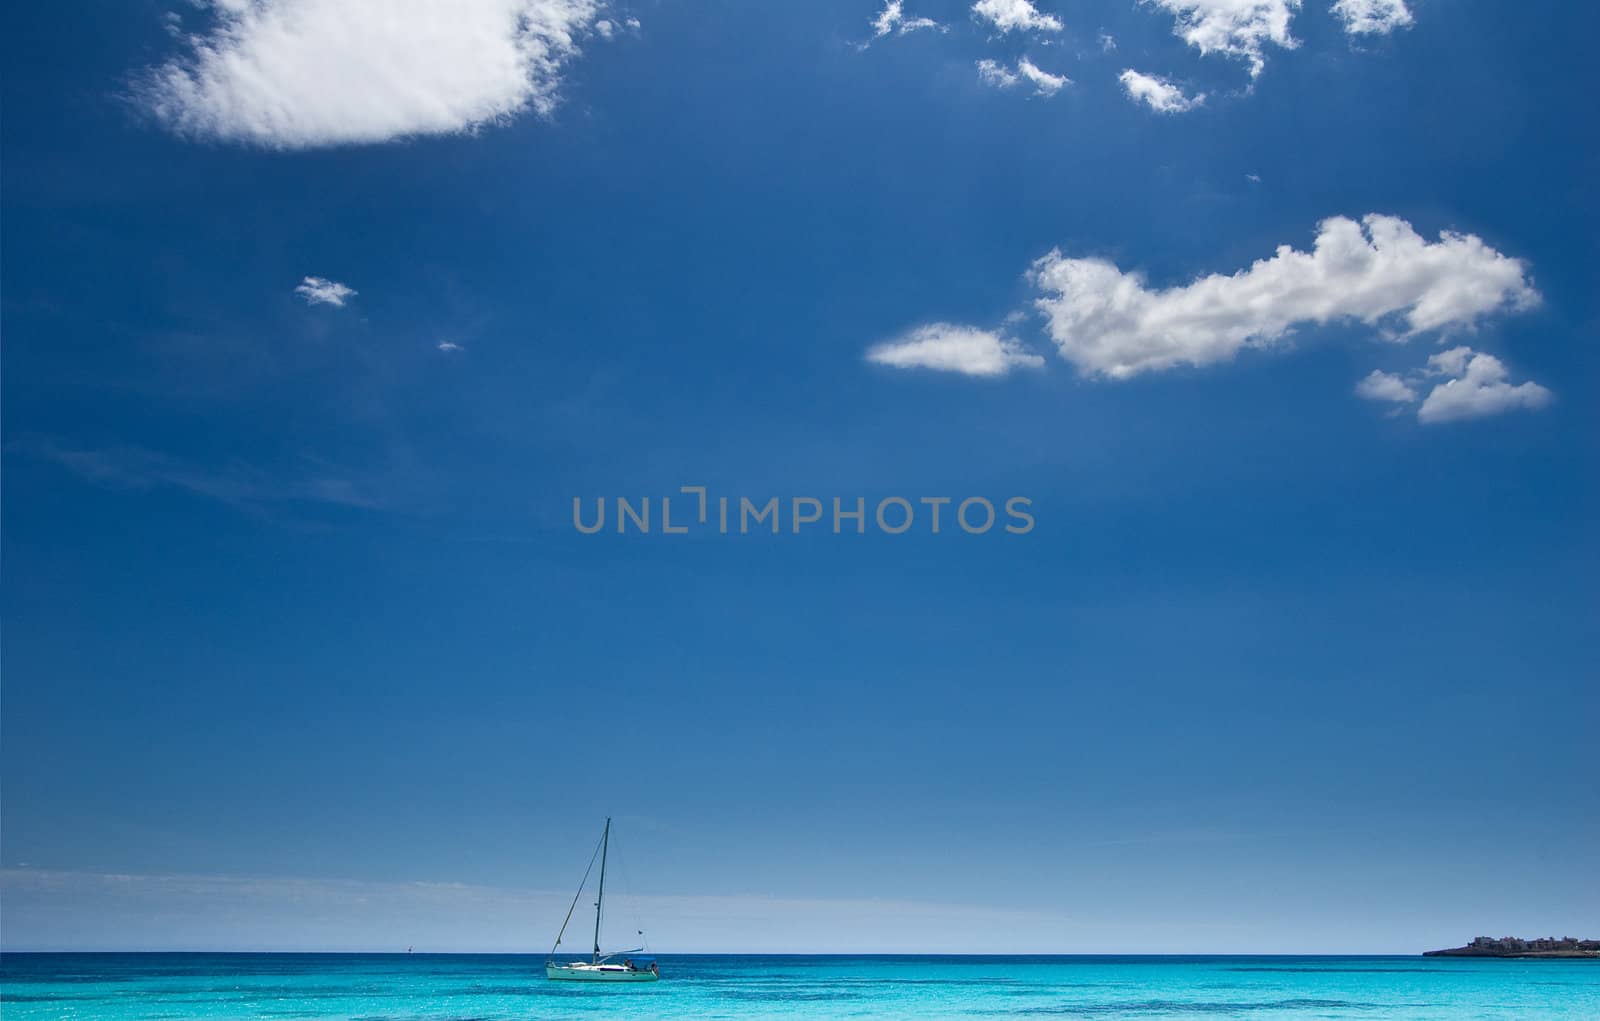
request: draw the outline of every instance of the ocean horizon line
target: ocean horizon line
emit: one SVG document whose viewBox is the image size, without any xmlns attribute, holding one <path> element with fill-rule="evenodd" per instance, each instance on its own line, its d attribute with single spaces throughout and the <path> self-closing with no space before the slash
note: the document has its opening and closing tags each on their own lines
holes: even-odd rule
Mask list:
<svg viewBox="0 0 1600 1021">
<path fill-rule="evenodd" d="M 741 951 L 652 951 L 638 955 L 659 958 L 758 958 L 943 959 L 997 960 L 1106 959 L 1178 960 L 1213 959 L 1310 959 L 1395 958 L 1423 957 L 1425 951 L 1293 952 L 1205 952 L 1121 952 L 1117 951 L 1069 952 L 1010 952 L 990 951 L 974 952 L 901 950 L 891 951 Z M 545 960 L 553 955 L 540 951 L 466 950 L 236 949 L 210 949 L 178 948 L 167 949 L 53 948 L 48 947 L 0 948 L 0 955 L 232 956 L 413 957 L 509 957 Z M 583 953 L 562 952 L 555 957 L 584 957 Z M 1500 958 L 1440 958 L 1444 960 Z M 620 951 L 607 956 L 624 956 Z"/>
</svg>

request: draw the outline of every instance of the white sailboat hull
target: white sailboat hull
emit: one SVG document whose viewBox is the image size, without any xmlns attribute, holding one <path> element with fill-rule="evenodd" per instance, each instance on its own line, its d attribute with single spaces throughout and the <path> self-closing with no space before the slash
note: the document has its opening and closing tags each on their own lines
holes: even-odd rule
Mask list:
<svg viewBox="0 0 1600 1021">
<path fill-rule="evenodd" d="M 547 964 L 547 978 L 553 980 L 600 982 L 653 982 L 658 980 L 659 974 L 652 970 L 638 970 L 615 964 L 602 964 L 576 963 L 565 965 L 552 964 Z"/>
</svg>

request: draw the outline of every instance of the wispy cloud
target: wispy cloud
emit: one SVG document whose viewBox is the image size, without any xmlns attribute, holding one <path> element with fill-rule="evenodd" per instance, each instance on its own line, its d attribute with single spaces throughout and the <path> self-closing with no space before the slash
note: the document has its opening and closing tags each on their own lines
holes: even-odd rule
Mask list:
<svg viewBox="0 0 1600 1021">
<path fill-rule="evenodd" d="M 349 298 L 359 293 L 354 289 L 340 282 L 317 276 L 307 276 L 295 289 L 295 293 L 300 294 L 309 305 L 324 304 L 342 308 Z"/>
<path fill-rule="evenodd" d="M 445 340 L 437 343 L 436 349 L 442 352 L 450 353 L 463 351 L 464 347 L 460 344 L 453 341 Z"/>
<path fill-rule="evenodd" d="M 1022 77 L 1035 86 L 1035 95 L 1046 96 L 1053 95 L 1071 83 L 1071 79 L 1063 75 L 1049 73 L 1036 66 L 1029 58 L 1023 57 L 1018 60 L 1017 71 Z"/>
<path fill-rule="evenodd" d="M 220 466 L 201 466 L 163 453 L 126 445 L 97 448 L 74 446 L 46 436 L 24 436 L 6 443 L 5 452 L 52 462 L 89 482 L 109 488 L 140 491 L 165 488 L 182 491 L 242 509 L 258 511 L 270 506 L 297 503 L 323 504 L 374 510 L 384 505 L 367 484 L 308 463 L 299 475 L 275 474 L 237 461 Z"/>
<path fill-rule="evenodd" d="M 593 29 L 602 39 L 611 40 L 619 33 L 625 31 L 635 35 L 639 34 L 642 28 L 642 22 L 637 18 L 631 16 L 623 19 L 620 23 L 613 19 L 601 18 L 594 23 Z M 602 3 L 600 8 L 604 9 L 606 5 Z"/>
<path fill-rule="evenodd" d="M 904 8 L 904 0 L 886 0 L 885 6 L 873 20 L 874 38 L 881 38 L 892 33 L 902 35 L 921 30 L 932 29 L 943 31 L 945 27 L 928 17 L 906 15 Z"/>
<path fill-rule="evenodd" d="M 1415 401 L 1417 396 L 1416 391 L 1399 375 L 1378 370 L 1374 370 L 1366 377 L 1359 381 L 1355 388 L 1356 395 L 1367 400 L 1403 404 Z"/>
<path fill-rule="evenodd" d="M 545 951 L 572 897 L 571 890 L 549 891 L 441 882 L 375 882 L 283 877 L 118 874 L 13 868 L 0 871 L 0 887 L 6 902 L 5 948 L 341 950 L 403 949 L 409 943 L 428 951 Z M 629 898 L 629 910 L 645 924 L 647 936 L 670 934 L 672 948 L 681 952 L 727 951 L 737 939 L 743 952 L 869 952 L 895 948 L 926 952 L 989 950 L 1057 944 L 1073 920 L 1057 913 L 908 900 L 709 895 L 636 895 Z"/>
<path fill-rule="evenodd" d="M 1130 99 L 1145 104 L 1158 113 L 1179 113 L 1189 111 L 1204 104 L 1206 97 L 1205 92 L 1190 96 L 1170 80 L 1131 69 L 1125 69 L 1118 77 Z"/>
<path fill-rule="evenodd" d="M 1042 357 L 1026 350 L 1020 343 L 997 332 L 946 323 L 931 323 L 917 328 L 894 340 L 873 347 L 867 354 L 867 361 L 901 369 L 918 368 L 957 373 L 977 377 L 997 377 L 1007 375 L 1014 367 L 1039 368 L 1045 363 Z"/>
<path fill-rule="evenodd" d="M 565 65 L 578 54 L 580 38 L 595 26 L 602 4 L 595 0 L 251 0 L 196 0 L 212 22 L 205 31 L 185 34 L 188 51 L 145 73 L 135 85 L 135 98 L 162 123 L 181 134 L 275 148 L 299 148 L 385 141 L 405 137 L 461 132 L 530 110 L 547 115 L 556 106 Z"/>
<path fill-rule="evenodd" d="M 976 62 L 979 79 L 986 84 L 997 88 L 1006 89 L 1014 87 L 1021 82 L 1021 77 L 993 59 L 984 58 Z"/>
<path fill-rule="evenodd" d="M 1072 82 L 1068 77 L 1047 72 L 1037 66 L 1027 57 L 1019 58 L 1014 71 L 991 59 L 980 59 L 976 65 L 980 81 L 991 86 L 1002 89 L 1010 89 L 1026 81 L 1034 87 L 1034 95 L 1047 97 L 1054 95 Z"/>
<path fill-rule="evenodd" d="M 1404 0 L 1337 0 L 1330 9 L 1342 22 L 1348 34 L 1388 34 L 1399 28 L 1410 27 L 1414 19 Z"/>
</svg>

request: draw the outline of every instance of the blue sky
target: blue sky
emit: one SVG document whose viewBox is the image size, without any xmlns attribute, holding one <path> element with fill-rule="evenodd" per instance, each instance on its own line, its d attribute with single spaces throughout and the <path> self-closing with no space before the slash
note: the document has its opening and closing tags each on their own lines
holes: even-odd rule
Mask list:
<svg viewBox="0 0 1600 1021">
<path fill-rule="evenodd" d="M 154 3 L 17 8 L 4 35 L 4 942 L 8 947 L 544 950 L 606 814 L 615 815 L 629 894 L 659 950 L 1413 951 L 1489 933 L 1591 935 L 1597 901 L 1596 688 L 1596 170 L 1585 43 L 1600 26 L 1585 9 L 1545 16 L 1488 2 L 1148 2 L 703 4 L 472 0 L 441 28 L 354 0 L 274 0 L 238 12 Z M 660 497 L 696 484 L 733 496 L 1029 498 L 1033 531 L 640 535 L 575 531 L 572 499 Z"/>
</svg>

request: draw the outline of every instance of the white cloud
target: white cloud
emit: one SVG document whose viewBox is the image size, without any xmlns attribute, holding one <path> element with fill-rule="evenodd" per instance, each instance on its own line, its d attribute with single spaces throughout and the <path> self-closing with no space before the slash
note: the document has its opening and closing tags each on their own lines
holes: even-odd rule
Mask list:
<svg viewBox="0 0 1600 1021">
<path fill-rule="evenodd" d="M 1063 75 L 1052 74 L 1041 69 L 1025 56 L 1018 61 L 1015 70 L 1009 69 L 991 59 L 982 59 L 977 62 L 979 77 L 985 83 L 998 88 L 1007 89 L 1014 87 L 1025 80 L 1034 86 L 1035 96 L 1052 96 L 1071 83 L 1071 79 Z"/>
<path fill-rule="evenodd" d="M 997 377 L 1006 375 L 1015 367 L 1040 368 L 1045 363 L 1042 357 L 1027 351 L 1016 341 L 992 331 L 946 323 L 932 323 L 915 328 L 896 340 L 875 346 L 865 355 L 869 361 L 897 368 L 922 368 L 955 372 L 978 377 Z"/>
<path fill-rule="evenodd" d="M 1125 69 L 1118 77 L 1130 99 L 1147 104 L 1152 110 L 1162 113 L 1176 113 L 1189 111 L 1204 104 L 1206 94 L 1200 93 L 1191 97 L 1183 92 L 1181 88 L 1165 78 L 1145 74 L 1132 69 Z"/>
<path fill-rule="evenodd" d="M 1397 28 L 1408 27 L 1415 21 L 1404 0 L 1336 0 L 1330 10 L 1343 21 L 1346 32 L 1352 34 L 1388 34 Z"/>
<path fill-rule="evenodd" d="M 1291 17 L 1300 8 L 1301 0 L 1143 0 L 1174 14 L 1175 20 L 1174 33 L 1203 54 L 1217 53 L 1249 61 L 1251 77 L 1259 76 L 1264 66 L 1263 48 L 1268 42 L 1289 50 L 1299 45 L 1290 32 Z"/>
<path fill-rule="evenodd" d="M 1021 80 L 1019 76 L 993 60 L 988 58 L 977 61 L 977 66 L 980 79 L 987 84 L 1000 88 L 1010 88 L 1019 84 Z"/>
<path fill-rule="evenodd" d="M 1102 52 L 1109 52 L 1113 51 L 1117 48 L 1117 44 L 1113 35 L 1108 32 L 1101 31 L 1098 36 L 1098 42 Z"/>
<path fill-rule="evenodd" d="M 885 6 L 873 22 L 874 36 L 880 38 L 891 33 L 904 34 L 923 29 L 942 29 L 941 25 L 934 20 L 926 17 L 905 17 L 903 0 L 886 0 Z"/>
<path fill-rule="evenodd" d="M 208 0 L 215 23 L 207 34 L 190 36 L 188 53 L 150 70 L 136 88 L 138 99 L 163 123 L 180 134 L 278 148 L 299 148 L 384 141 L 405 137 L 460 132 L 530 110 L 547 115 L 556 105 L 564 65 L 577 54 L 579 37 L 596 25 L 601 0 L 256 0 Z"/>
<path fill-rule="evenodd" d="M 1460 377 L 1465 373 L 1468 362 L 1474 352 L 1470 347 L 1458 346 L 1431 356 L 1424 371 L 1425 375 Z"/>
<path fill-rule="evenodd" d="M 1532 381 L 1513 385 L 1507 381 L 1508 371 L 1499 359 L 1462 346 L 1429 357 L 1427 374 L 1453 377 L 1436 385 L 1418 409 L 1418 420 L 1426 425 L 1494 415 L 1517 409 L 1538 409 L 1549 404 L 1553 396 L 1548 389 Z"/>
<path fill-rule="evenodd" d="M 1369 400 L 1399 403 L 1409 403 L 1415 401 L 1417 396 L 1416 392 L 1400 375 L 1375 370 L 1356 384 L 1355 391 L 1357 396 Z"/>
<path fill-rule="evenodd" d="M 464 350 L 461 344 L 448 340 L 438 342 L 436 346 L 437 350 L 448 353 L 457 352 Z"/>
<path fill-rule="evenodd" d="M 972 7 L 973 14 L 979 19 L 991 24 L 1002 32 L 1034 30 L 1048 32 L 1061 32 L 1064 27 L 1062 21 L 1053 15 L 1040 12 L 1031 0 L 977 0 Z"/>
<path fill-rule="evenodd" d="M 347 299 L 357 294 L 357 291 L 342 283 L 325 278 L 314 276 L 307 276 L 295 289 L 295 293 L 300 294 L 308 305 L 325 304 L 343 308 Z"/>
<path fill-rule="evenodd" d="M 1201 366 L 1232 359 L 1242 347 L 1268 347 L 1284 339 L 1297 325 L 1352 320 L 1372 325 L 1393 318 L 1404 324 L 1400 338 L 1424 331 L 1470 327 L 1489 313 L 1532 307 L 1539 299 L 1520 261 L 1499 253 L 1474 235 L 1446 232 L 1430 243 L 1401 218 L 1372 214 L 1358 222 L 1341 216 L 1322 221 L 1311 252 L 1279 246 L 1275 254 L 1231 275 L 1210 274 L 1185 285 L 1159 290 L 1149 288 L 1142 277 L 1099 258 L 1067 258 L 1056 249 L 1035 262 L 1028 276 L 1045 295 L 1035 302 L 1061 355 L 1084 373 L 1120 379 L 1185 364 Z"/>
<path fill-rule="evenodd" d="M 1071 79 L 1063 75 L 1056 75 L 1044 71 L 1035 65 L 1026 57 L 1021 57 L 1016 68 L 1020 74 L 1035 86 L 1035 94 L 1042 96 L 1053 95 L 1071 83 Z"/>
</svg>

